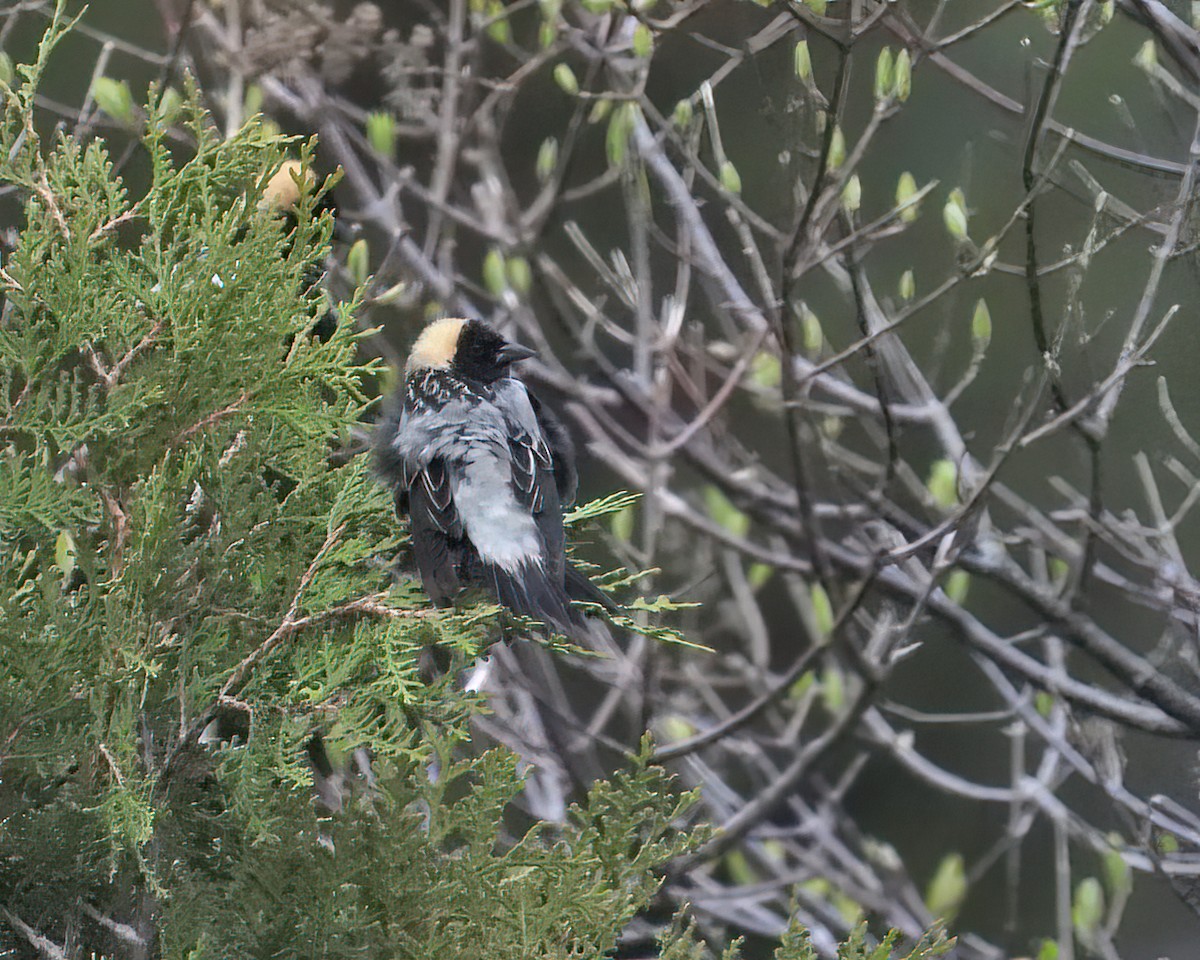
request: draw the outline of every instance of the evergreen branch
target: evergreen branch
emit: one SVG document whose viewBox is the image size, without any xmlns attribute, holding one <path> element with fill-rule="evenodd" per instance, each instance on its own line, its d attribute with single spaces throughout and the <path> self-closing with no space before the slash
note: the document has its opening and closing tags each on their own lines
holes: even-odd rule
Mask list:
<svg viewBox="0 0 1200 960">
<path fill-rule="evenodd" d="M 95 922 L 110 932 L 118 939 L 131 945 L 145 948 L 146 940 L 132 927 L 103 914 L 94 906 L 86 900 L 80 900 L 79 905 L 81 910 Z"/>
<path fill-rule="evenodd" d="M 249 669 L 283 639 L 311 626 L 330 621 L 363 615 L 389 619 L 416 620 L 435 616 L 440 612 L 432 608 L 404 610 L 389 606 L 379 601 L 386 594 L 380 593 L 345 603 L 315 614 L 299 617 L 285 615 L 284 620 L 266 641 L 239 664 L 218 695 L 218 699 L 223 703 L 248 709 L 247 705 L 233 698 L 229 690 L 244 680 L 244 675 L 237 676 L 244 666 Z"/>
<path fill-rule="evenodd" d="M 118 786 L 123 787 L 125 784 L 125 779 L 120 769 L 116 759 L 107 745 L 102 742 L 98 744 L 98 749 L 112 772 L 117 782 Z"/>
<path fill-rule="evenodd" d="M 24 287 L 14 278 L 9 273 L 5 268 L 0 267 L 0 279 L 9 290 L 16 292 L 24 292 Z"/>
<path fill-rule="evenodd" d="M 23 936 L 30 945 L 36 949 L 41 956 L 55 960 L 66 960 L 67 956 L 64 949 L 32 928 L 11 912 L 7 907 L 0 905 L 0 911 L 11 927 Z"/>
<path fill-rule="evenodd" d="M 154 343 L 167 321 L 159 319 L 143 338 L 110 368 L 106 364 L 90 343 L 85 343 L 83 349 L 88 361 L 89 365 L 104 383 L 107 389 L 112 390 L 124 372 L 137 355 Z"/>
<path fill-rule="evenodd" d="M 250 391 L 244 391 L 237 399 L 225 407 L 213 412 L 201 420 L 181 432 L 170 442 L 169 446 L 174 447 L 178 446 L 209 426 L 234 413 L 250 398 Z"/>
<path fill-rule="evenodd" d="M 112 558 L 110 572 L 112 579 L 117 579 L 122 572 L 124 549 L 130 533 L 128 517 L 117 498 L 100 486 L 99 493 L 113 522 L 114 530 L 114 538 L 111 553 Z"/>
<path fill-rule="evenodd" d="M 9 755 L 13 745 L 20 735 L 30 718 L 28 717 L 21 717 L 16 722 L 9 733 L 4 739 L 3 743 L 0 747 L 0 765 L 1 767 Z"/>
<path fill-rule="evenodd" d="M 378 593 L 373 595 L 345 603 L 311 616 L 300 618 L 295 621 L 296 628 L 326 621 L 361 615 L 375 616 L 385 619 L 418 619 L 435 616 L 440 612 L 433 608 L 405 610 L 389 606 L 379 601 L 387 593 Z"/>
<path fill-rule="evenodd" d="M 321 562 L 336 543 L 347 526 L 343 523 L 329 532 L 323 544 L 301 577 L 299 584 L 283 620 L 267 639 L 241 661 L 223 685 L 217 697 L 221 700 L 231 697 L 242 686 L 253 667 L 265 657 L 284 640 L 305 625 L 302 621 L 311 622 L 311 618 L 298 618 L 297 613 L 305 591 L 315 575 Z"/>
<path fill-rule="evenodd" d="M 32 181 L 32 187 L 49 212 L 64 240 L 68 242 L 71 240 L 71 232 L 64 216 L 50 187 L 43 160 L 38 150 L 34 147 L 35 165 L 36 169 Z M 32 114 L 27 113 L 25 117 L 26 133 L 32 143 L 37 143 L 37 136 L 33 126 Z"/>
<path fill-rule="evenodd" d="M 98 225 L 88 237 L 88 244 L 95 242 L 125 223 L 129 222 L 141 216 L 140 201 L 128 210 Z"/>
</svg>

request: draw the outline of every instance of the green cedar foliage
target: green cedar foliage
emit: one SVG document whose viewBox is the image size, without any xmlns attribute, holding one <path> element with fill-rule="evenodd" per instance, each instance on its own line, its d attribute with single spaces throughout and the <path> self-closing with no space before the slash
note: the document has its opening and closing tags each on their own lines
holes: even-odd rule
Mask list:
<svg viewBox="0 0 1200 960">
<path fill-rule="evenodd" d="M 449 648 L 462 665 L 484 649 L 496 608 L 435 613 L 415 590 L 389 586 L 400 530 L 364 456 L 336 457 L 370 404 L 349 307 L 326 343 L 309 333 L 324 307 L 304 279 L 324 257 L 332 223 L 313 213 L 319 189 L 304 198 L 293 228 L 258 207 L 266 180 L 285 158 L 288 144 L 255 121 L 225 141 L 189 95 L 149 98 L 142 135 L 150 181 L 136 192 L 116 174 L 103 142 L 40 138 L 34 114 L 35 87 L 64 28 L 56 19 L 34 63 L 0 91 L 0 182 L 18 188 L 25 204 L 21 236 L 0 268 L 0 728 L 0 948 L 30 946 L 29 930 L 79 955 L 513 957 L 601 956 L 657 888 L 656 869 L 692 842 L 677 830 L 694 798 L 676 796 L 663 772 L 641 760 L 612 782 L 597 784 L 563 824 L 512 828 L 506 813 L 522 784 L 515 757 L 502 749 L 462 758 L 473 702 L 449 679 L 423 681 L 417 655 L 432 642 Z M 340 813 L 320 817 L 304 745 L 320 729 L 335 759 L 366 747 L 375 784 L 352 791 Z"/>
<path fill-rule="evenodd" d="M 860 923 L 837 948 L 837 960 L 933 960 L 946 954 L 954 944 L 939 928 L 929 931 L 914 944 L 906 948 L 898 945 L 902 939 L 898 931 L 892 931 L 880 940 L 869 938 L 866 923 Z M 684 911 L 680 911 L 660 938 L 660 960 L 706 960 L 713 955 L 697 935 L 694 923 L 688 919 Z M 775 960 L 818 960 L 821 956 L 812 944 L 807 930 L 794 919 L 772 955 Z M 735 941 L 720 954 L 721 960 L 742 960 L 741 941 Z"/>
</svg>

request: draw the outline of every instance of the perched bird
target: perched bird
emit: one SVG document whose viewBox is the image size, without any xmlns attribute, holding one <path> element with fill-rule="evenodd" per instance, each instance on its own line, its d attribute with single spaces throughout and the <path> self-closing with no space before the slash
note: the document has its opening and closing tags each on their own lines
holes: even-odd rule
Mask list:
<svg viewBox="0 0 1200 960">
<path fill-rule="evenodd" d="M 577 482 L 573 448 L 565 428 L 510 371 L 513 363 L 535 355 L 530 349 L 511 342 L 480 320 L 442 319 L 428 326 L 416 340 L 407 362 L 403 387 L 377 435 L 375 463 L 394 494 L 398 513 L 409 516 L 412 548 L 425 589 L 435 603 L 446 604 L 464 587 L 483 587 L 514 612 L 541 620 L 567 636 L 581 637 L 589 634 L 588 619 L 570 603 L 571 595 L 606 600 L 566 559 L 562 510 L 574 497 Z"/>
</svg>

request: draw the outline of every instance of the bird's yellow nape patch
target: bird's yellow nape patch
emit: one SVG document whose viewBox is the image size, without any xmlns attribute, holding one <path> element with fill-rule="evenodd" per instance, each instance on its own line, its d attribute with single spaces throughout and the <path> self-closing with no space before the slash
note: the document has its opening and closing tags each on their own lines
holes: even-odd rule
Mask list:
<svg viewBox="0 0 1200 960">
<path fill-rule="evenodd" d="M 448 368 L 454 358 L 462 330 L 467 321 L 460 318 L 447 318 L 436 321 L 425 328 L 414 344 L 407 361 L 406 370 L 410 371 L 431 368 Z"/>
</svg>

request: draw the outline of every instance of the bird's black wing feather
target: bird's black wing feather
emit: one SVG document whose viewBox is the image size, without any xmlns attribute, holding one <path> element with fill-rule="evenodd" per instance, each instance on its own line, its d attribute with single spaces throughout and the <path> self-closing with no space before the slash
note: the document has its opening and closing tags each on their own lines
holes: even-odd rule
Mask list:
<svg viewBox="0 0 1200 960">
<path fill-rule="evenodd" d="M 469 549 L 452 498 L 447 467 L 438 457 L 418 471 L 408 486 L 408 509 L 413 553 L 425 588 L 434 602 L 440 604 L 452 598 L 463 585 L 460 576 L 460 568 Z"/>
<path fill-rule="evenodd" d="M 542 432 L 552 460 L 554 481 L 562 509 L 574 505 L 578 486 L 578 478 L 575 447 L 569 432 L 563 423 L 536 395 L 533 391 L 527 391 L 530 402 Z"/>
<path fill-rule="evenodd" d="M 542 541 L 544 562 L 552 583 L 562 584 L 565 573 L 565 535 L 562 522 L 562 511 L 555 475 L 555 462 L 544 439 L 524 433 L 509 436 L 513 487 L 519 501 L 528 509 L 536 524 Z"/>
<path fill-rule="evenodd" d="M 572 462 L 567 472 L 562 471 L 548 438 L 513 428 L 515 424 L 510 420 L 509 448 L 512 467 L 512 486 L 518 500 L 534 519 L 542 544 L 541 563 L 530 563 L 514 573 L 495 567 L 488 568 L 487 576 L 500 601 L 518 613 L 539 619 L 567 635 L 577 635 L 586 622 L 581 612 L 571 605 L 566 586 L 565 534 L 562 521 L 562 507 L 560 497 L 562 476 L 570 476 L 570 493 L 573 497 L 574 469 Z M 539 427 L 545 427 L 545 421 L 539 417 Z"/>
</svg>

